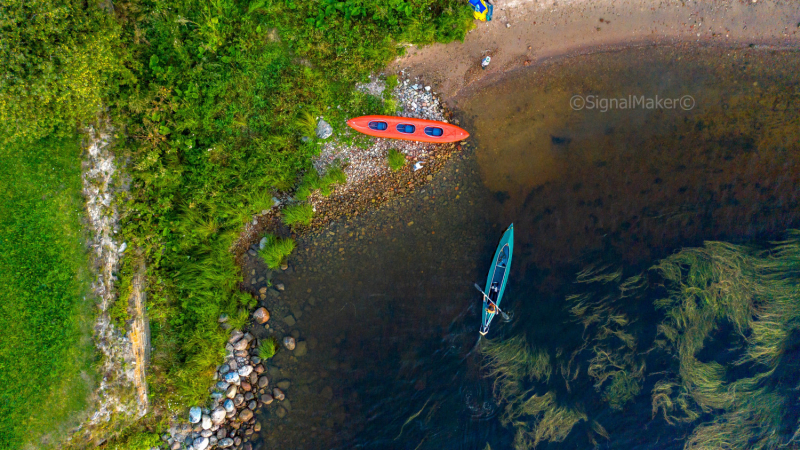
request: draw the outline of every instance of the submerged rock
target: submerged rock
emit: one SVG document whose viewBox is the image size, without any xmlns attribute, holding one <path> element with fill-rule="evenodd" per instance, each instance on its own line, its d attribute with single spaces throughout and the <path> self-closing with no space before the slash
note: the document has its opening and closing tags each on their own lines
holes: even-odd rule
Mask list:
<svg viewBox="0 0 800 450">
<path fill-rule="evenodd" d="M 275 400 L 281 401 L 285 399 L 285 395 L 282 390 L 278 388 L 274 388 L 273 391 L 273 396 Z"/>
<path fill-rule="evenodd" d="M 239 418 L 242 422 L 246 422 L 250 420 L 253 416 L 253 411 L 249 409 L 245 409 L 239 414 Z"/>
<path fill-rule="evenodd" d="M 264 307 L 260 307 L 254 312 L 253 316 L 257 323 L 262 324 L 266 323 L 270 319 L 270 315 L 269 311 L 265 308 Z"/>
<path fill-rule="evenodd" d="M 304 356 L 307 352 L 307 345 L 306 341 L 301 341 L 297 343 L 295 351 L 295 355 L 299 357 Z"/>
<path fill-rule="evenodd" d="M 284 337 L 283 344 L 286 349 L 291 351 L 295 349 L 296 345 L 296 342 L 294 338 L 290 336 Z"/>
</svg>

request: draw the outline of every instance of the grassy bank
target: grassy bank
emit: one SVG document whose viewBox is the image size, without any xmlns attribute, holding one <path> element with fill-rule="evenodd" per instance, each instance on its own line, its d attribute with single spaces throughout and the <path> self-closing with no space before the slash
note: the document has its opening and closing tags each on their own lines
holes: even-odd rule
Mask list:
<svg viewBox="0 0 800 450">
<path fill-rule="evenodd" d="M 650 410 L 655 423 L 650 432 L 654 440 L 661 433 L 686 436 L 685 449 L 721 449 L 777 448 L 789 445 L 800 433 L 799 405 L 795 391 L 800 382 L 797 372 L 800 307 L 796 294 L 800 279 L 800 233 L 790 232 L 787 239 L 764 250 L 711 241 L 702 247 L 683 250 L 655 264 L 650 271 L 625 278 L 622 270 L 591 266 L 577 275 L 577 290 L 565 303 L 583 339 L 579 346 L 569 349 L 535 348 L 520 336 L 483 346 L 489 376 L 495 379 L 495 396 L 506 405 L 501 421 L 516 428 L 515 448 L 530 449 L 543 442 L 561 442 L 572 436 L 579 441 L 582 430 L 590 443 L 615 438 L 606 428 L 618 433 L 637 432 L 620 428 L 626 414 Z M 559 376 L 549 376 L 558 367 Z"/>
<path fill-rule="evenodd" d="M 0 114 L 4 141 L 27 142 L 42 137 L 73 133 L 77 126 L 91 122 L 104 105 L 119 134 L 116 148 L 127 153 L 132 180 L 130 201 L 124 207 L 122 239 L 145 254 L 148 270 L 148 313 L 151 323 L 153 351 L 149 370 L 151 399 L 157 416 L 205 401 L 214 366 L 221 361 L 226 332 L 216 322 L 221 313 L 229 314 L 235 327 L 243 325 L 255 300 L 237 290 L 241 275 L 229 250 L 244 225 L 255 213 L 271 207 L 273 193 L 304 186 L 300 196 L 340 181 L 342 171 L 315 178 L 310 162 L 319 149 L 316 139 L 304 140 L 320 114 L 339 131 L 350 116 L 394 109 L 393 103 L 355 91 L 353 85 L 403 52 L 404 41 L 421 44 L 462 39 L 473 22 L 466 2 L 455 0 L 360 0 L 148 1 L 133 0 L 116 2 L 11 2 L 7 14 L 16 27 L 2 28 L 3 39 L 11 43 L 0 54 L 7 77 L 0 87 Z M 309 211 L 298 205 L 288 219 L 307 222 Z M 140 425 L 153 432 L 161 427 L 151 416 Z M 115 308 L 118 323 L 125 321 L 124 308 Z M 126 433 L 122 440 L 135 442 L 141 435 Z M 126 265 L 120 274 L 133 273 Z"/>
<path fill-rule="evenodd" d="M 77 425 L 75 414 L 86 405 L 86 398 L 96 380 L 92 367 L 94 351 L 91 335 L 92 297 L 88 297 L 90 278 L 82 217 L 80 150 L 77 137 L 69 139 L 45 139 L 26 145 L 0 146 L 0 184 L 4 193 L 0 200 L 0 342 L 0 449 L 20 449 L 28 442 L 41 449 L 39 438 L 48 433 L 54 438 L 69 425 Z"/>
</svg>

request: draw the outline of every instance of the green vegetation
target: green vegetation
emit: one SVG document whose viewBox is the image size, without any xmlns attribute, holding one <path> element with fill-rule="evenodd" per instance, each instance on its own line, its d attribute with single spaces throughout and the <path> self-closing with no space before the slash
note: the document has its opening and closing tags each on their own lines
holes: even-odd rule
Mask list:
<svg viewBox="0 0 800 450">
<path fill-rule="evenodd" d="M 391 170 L 395 172 L 403 168 L 407 164 L 406 158 L 404 154 L 395 149 L 389 149 L 387 156 L 387 162 Z"/>
<path fill-rule="evenodd" d="M 291 254 L 295 247 L 295 241 L 290 238 L 280 238 L 271 234 L 265 236 L 267 240 L 263 249 L 260 250 L 259 254 L 265 262 L 269 268 L 274 269 L 279 268 L 282 262 Z"/>
<path fill-rule="evenodd" d="M 0 87 L 0 132 L 3 142 L 29 142 L 43 136 L 68 136 L 104 112 L 124 135 L 118 136 L 119 160 L 130 160 L 131 198 L 126 202 L 120 238 L 146 259 L 148 311 L 153 349 L 149 370 L 150 398 L 159 414 L 168 415 L 205 400 L 227 333 L 216 320 L 222 313 L 237 317 L 253 306 L 253 298 L 237 290 L 241 274 L 230 251 L 243 225 L 257 212 L 270 207 L 272 195 L 299 186 L 297 199 L 317 190 L 327 196 L 335 183 L 344 183 L 344 172 L 336 168 L 317 180 L 299 176 L 313 172 L 311 157 L 320 151 L 314 139 L 305 141 L 314 115 L 323 115 L 336 131 L 343 129 L 345 118 L 395 108 L 389 102 L 354 90 L 354 85 L 404 51 L 403 42 L 423 44 L 461 39 L 472 25 L 470 8 L 462 0 L 276 1 L 123 0 L 112 4 L 98 0 L 25 2 L 14 0 L 4 6 L 0 56 L 5 78 Z M 121 303 L 112 310 L 116 323 L 126 322 L 127 312 Z M 57 319 L 52 323 L 68 329 L 59 345 L 70 343 L 70 322 Z M 50 350 L 27 361 L 46 356 L 57 362 L 60 350 Z M 54 262 L 73 258 L 73 253 L 51 254 Z M 5 404 L 12 410 L 24 394 Z M 71 304 L 58 311 L 71 316 Z M 123 271 L 122 286 L 132 274 Z M 75 265 L 61 264 L 63 272 Z M 144 420 L 155 427 L 154 417 Z M 8 414 L 2 420 L 19 419 Z"/>
<path fill-rule="evenodd" d="M 707 242 L 703 247 L 685 249 L 659 262 L 648 272 L 624 278 L 622 270 L 591 266 L 576 275 L 578 293 L 568 296 L 565 306 L 582 329 L 581 343 L 570 352 L 557 348 L 553 359 L 545 349 L 532 349 L 521 335 L 482 347 L 488 375 L 495 379 L 495 396 L 506 405 L 501 421 L 516 428 L 516 449 L 529 449 L 543 442 L 562 442 L 573 428 L 585 420 L 592 433 L 609 439 L 607 431 L 587 412 L 590 405 L 602 402 L 613 410 L 623 410 L 636 401 L 651 403 L 653 417 L 687 430 L 686 449 L 741 449 L 786 447 L 800 432 L 800 421 L 796 414 L 786 414 L 800 407 L 796 392 L 798 377 L 797 341 L 800 336 L 800 305 L 797 301 L 797 290 L 800 285 L 800 232 L 791 231 L 788 239 L 764 251 L 718 242 Z M 588 386 L 578 393 L 578 404 L 563 401 L 578 386 Z M 552 374 L 551 366 L 559 366 L 564 384 Z M 656 320 L 642 305 L 649 303 L 655 308 Z M 658 372 L 646 373 L 647 366 L 659 367 Z M 650 391 L 649 401 L 641 393 Z"/>
<path fill-rule="evenodd" d="M 304 175 L 295 193 L 295 198 L 301 201 L 306 201 L 314 191 L 320 191 L 320 194 L 326 197 L 331 194 L 334 186 L 338 184 L 344 184 L 347 178 L 342 168 L 335 166 L 328 169 L 325 175 L 320 177 L 316 170 L 311 170 Z"/>
<path fill-rule="evenodd" d="M 296 205 L 288 206 L 282 210 L 282 219 L 285 224 L 291 226 L 298 224 L 306 225 L 310 225 L 314 214 L 312 205 L 308 204 L 300 204 Z"/>
<path fill-rule="evenodd" d="M 45 433 L 57 433 L 66 427 L 76 425 L 74 414 L 86 406 L 86 397 L 94 385 L 94 349 L 91 339 L 93 301 L 83 300 L 89 293 L 90 277 L 85 249 L 82 219 L 80 148 L 76 136 L 70 138 L 41 140 L 26 145 L 0 146 L 0 185 L 3 191 L 0 203 L 0 343 L 0 449 L 23 448 L 27 442 L 38 448 L 37 440 Z"/>
<path fill-rule="evenodd" d="M 259 357 L 264 360 L 271 358 L 278 352 L 279 346 L 277 339 L 274 337 L 269 337 L 261 342 L 259 349 Z"/>
</svg>

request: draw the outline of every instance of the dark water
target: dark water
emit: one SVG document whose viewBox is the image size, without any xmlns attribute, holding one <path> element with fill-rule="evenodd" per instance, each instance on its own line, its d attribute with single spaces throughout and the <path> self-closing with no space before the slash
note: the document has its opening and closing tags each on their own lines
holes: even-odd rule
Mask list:
<svg viewBox="0 0 800 450">
<path fill-rule="evenodd" d="M 514 314 L 511 323 L 494 322 L 489 338 L 498 340 L 523 332 L 541 348 L 569 348 L 581 334 L 564 310 L 564 295 L 573 290 L 576 271 L 594 261 L 642 268 L 680 248 L 711 239 L 741 242 L 777 238 L 783 230 L 800 225 L 798 185 L 800 170 L 800 54 L 759 50 L 689 50 L 649 48 L 577 57 L 526 70 L 458 102 L 462 122 L 473 134 L 472 145 L 427 186 L 374 212 L 336 224 L 302 242 L 290 262 L 294 271 L 273 275 L 273 281 L 286 283 L 286 292 L 265 302 L 272 313 L 271 330 L 278 336 L 293 333 L 308 344 L 308 354 L 298 357 L 283 351 L 271 361 L 272 384 L 289 379 L 287 414 L 279 419 L 275 402 L 262 417 L 260 448 L 325 449 L 329 448 L 456 449 L 512 448 L 513 431 L 500 425 L 490 379 L 485 379 L 477 349 L 480 300 L 471 283 L 484 279 L 495 246 L 506 226 L 514 221 L 517 241 L 505 308 Z M 680 448 L 687 431 L 651 418 L 648 392 L 620 413 L 601 405 L 588 405 L 588 414 L 611 433 L 606 448 Z M 695 109 L 573 111 L 568 101 L 575 94 L 615 97 L 634 95 L 695 98 Z M 584 430 L 577 426 L 565 442 L 548 447 L 585 448 L 590 445 Z M 298 322 L 290 326 L 281 319 L 291 313 Z"/>
</svg>

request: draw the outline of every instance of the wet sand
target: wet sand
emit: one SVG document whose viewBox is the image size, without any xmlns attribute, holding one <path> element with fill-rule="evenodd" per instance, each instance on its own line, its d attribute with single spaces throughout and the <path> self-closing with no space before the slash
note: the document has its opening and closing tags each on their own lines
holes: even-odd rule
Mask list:
<svg viewBox="0 0 800 450">
<path fill-rule="evenodd" d="M 463 43 L 438 44 L 422 48 L 410 47 L 406 56 L 399 59 L 386 70 L 397 71 L 404 69 L 407 77 L 419 77 L 435 88 L 443 99 L 448 100 L 461 93 L 465 87 L 477 88 L 515 69 L 540 62 L 556 56 L 630 46 L 685 42 L 700 45 L 750 46 L 763 45 L 775 48 L 798 48 L 800 43 L 800 8 L 796 1 L 777 1 L 752 0 L 722 1 L 588 0 L 496 0 L 493 21 L 484 23 L 476 21 L 477 27 L 469 33 Z M 493 59 L 486 70 L 480 70 L 480 59 L 489 54 Z"/>
</svg>

